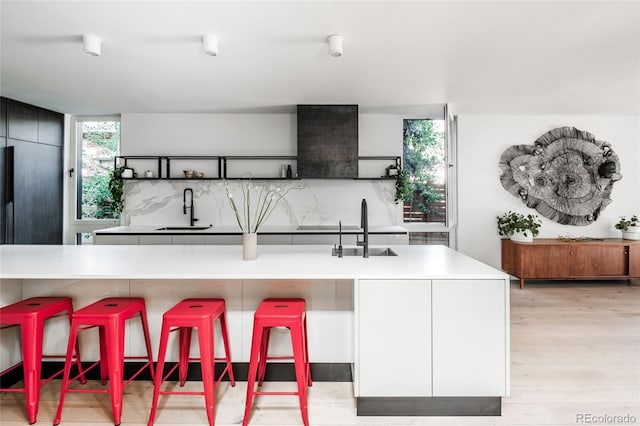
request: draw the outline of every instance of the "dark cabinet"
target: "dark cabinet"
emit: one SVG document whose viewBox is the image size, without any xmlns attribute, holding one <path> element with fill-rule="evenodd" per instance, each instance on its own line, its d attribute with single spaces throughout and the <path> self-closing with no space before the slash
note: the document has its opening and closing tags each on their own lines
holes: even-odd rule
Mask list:
<svg viewBox="0 0 640 426">
<path fill-rule="evenodd" d="M 9 99 L 2 98 L 0 115 L 3 119 L 0 125 L 6 137 L 0 137 L 0 180 L 0 197 L 2 201 L 0 242 L 4 244 L 62 244 L 63 198 L 63 165 L 64 115 Z"/>
</svg>

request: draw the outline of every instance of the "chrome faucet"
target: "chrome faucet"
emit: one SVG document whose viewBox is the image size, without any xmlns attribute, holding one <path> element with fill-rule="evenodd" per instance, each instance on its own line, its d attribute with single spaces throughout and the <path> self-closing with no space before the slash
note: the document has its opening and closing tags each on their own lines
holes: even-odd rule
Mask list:
<svg viewBox="0 0 640 426">
<path fill-rule="evenodd" d="M 368 234 L 368 219 L 367 204 L 366 199 L 362 199 L 361 208 L 361 228 L 363 228 L 363 241 L 356 241 L 357 246 L 363 246 L 363 258 L 369 258 L 368 247 L 369 244 L 368 239 L 369 235 Z"/>
<path fill-rule="evenodd" d="M 190 209 L 190 226 L 194 226 L 194 223 L 199 220 L 198 219 L 194 217 L 194 199 L 193 190 L 190 188 L 185 188 L 183 194 L 183 214 L 187 214 L 187 209 Z M 187 192 L 190 192 L 191 196 L 190 199 L 190 203 L 188 207 L 187 205 Z"/>
<path fill-rule="evenodd" d="M 342 230 L 341 219 L 339 222 L 339 243 L 338 247 L 334 246 L 332 253 L 333 255 L 337 255 L 338 258 L 342 258 L 343 256 L 342 235 Z"/>
</svg>

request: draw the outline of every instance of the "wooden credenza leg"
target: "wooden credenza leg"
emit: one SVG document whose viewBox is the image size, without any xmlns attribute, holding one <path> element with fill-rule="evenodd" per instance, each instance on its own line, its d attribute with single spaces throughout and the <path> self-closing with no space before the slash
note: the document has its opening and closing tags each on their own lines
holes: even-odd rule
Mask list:
<svg viewBox="0 0 640 426">
<path fill-rule="evenodd" d="M 522 277 L 520 277 L 520 289 L 523 289 L 524 287 L 524 278 Z"/>
</svg>

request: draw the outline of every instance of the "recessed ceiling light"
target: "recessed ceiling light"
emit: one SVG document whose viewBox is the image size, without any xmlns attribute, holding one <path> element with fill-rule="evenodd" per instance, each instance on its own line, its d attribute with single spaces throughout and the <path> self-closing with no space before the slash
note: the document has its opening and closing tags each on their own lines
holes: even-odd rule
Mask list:
<svg viewBox="0 0 640 426">
<path fill-rule="evenodd" d="M 213 56 L 217 56 L 218 52 L 218 39 L 215 35 L 211 34 L 204 34 L 202 38 L 203 46 L 203 50 L 206 55 Z"/>
<path fill-rule="evenodd" d="M 101 39 L 95 35 L 89 34 L 83 34 L 83 49 L 85 54 L 95 57 L 99 57 L 101 53 Z"/>
<path fill-rule="evenodd" d="M 332 34 L 327 39 L 329 47 L 329 52 L 330 56 L 334 57 L 338 57 L 342 56 L 343 52 L 343 37 L 338 34 Z"/>
</svg>

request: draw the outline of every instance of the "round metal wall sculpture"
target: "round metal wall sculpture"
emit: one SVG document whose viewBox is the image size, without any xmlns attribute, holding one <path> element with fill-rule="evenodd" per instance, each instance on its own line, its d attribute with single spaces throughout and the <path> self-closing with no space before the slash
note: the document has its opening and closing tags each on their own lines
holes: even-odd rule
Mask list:
<svg viewBox="0 0 640 426">
<path fill-rule="evenodd" d="M 520 198 L 528 207 L 536 209 L 541 215 L 562 224 L 577 225 L 589 225 L 597 219 L 603 209 L 612 201 L 610 197 L 614 182 L 621 179 L 619 159 L 608 142 L 596 140 L 592 134 L 572 127 L 560 127 L 547 132 L 535 141 L 533 145 L 513 145 L 501 154 L 500 165 L 502 172 L 500 179 L 503 187 L 513 195 Z"/>
</svg>

